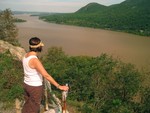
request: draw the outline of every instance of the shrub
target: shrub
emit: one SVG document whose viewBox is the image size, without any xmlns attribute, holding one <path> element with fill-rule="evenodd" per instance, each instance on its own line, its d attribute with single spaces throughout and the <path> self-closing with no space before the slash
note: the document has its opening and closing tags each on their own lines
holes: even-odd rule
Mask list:
<svg viewBox="0 0 150 113">
<path fill-rule="evenodd" d="M 1 52 L 0 55 L 0 79 L 1 77 L 0 82 L 0 96 L 3 98 L 0 98 L 0 101 L 13 101 L 16 97 L 18 98 L 22 98 L 22 92 L 23 94 L 22 86 L 23 78 L 23 74 L 22 65 L 20 61 L 18 61 L 14 60 L 10 53 L 8 52 L 7 52 L 3 54 Z"/>
</svg>

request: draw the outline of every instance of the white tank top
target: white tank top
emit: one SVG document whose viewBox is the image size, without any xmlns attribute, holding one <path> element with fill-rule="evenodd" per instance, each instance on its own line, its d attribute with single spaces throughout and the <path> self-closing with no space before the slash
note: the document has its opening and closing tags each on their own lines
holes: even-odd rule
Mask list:
<svg viewBox="0 0 150 113">
<path fill-rule="evenodd" d="M 24 83 L 25 83 L 31 86 L 41 86 L 43 81 L 42 75 L 35 69 L 30 68 L 28 64 L 31 59 L 33 58 L 37 58 L 37 56 L 32 55 L 28 57 L 26 57 L 28 58 L 24 57 L 22 62 L 23 62 L 24 76 Z"/>
</svg>

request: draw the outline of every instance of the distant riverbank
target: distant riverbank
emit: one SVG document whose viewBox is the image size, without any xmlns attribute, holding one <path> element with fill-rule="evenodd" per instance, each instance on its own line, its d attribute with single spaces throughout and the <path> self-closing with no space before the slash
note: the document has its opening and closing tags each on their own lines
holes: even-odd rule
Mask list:
<svg viewBox="0 0 150 113">
<path fill-rule="evenodd" d="M 98 29 L 87 28 L 83 27 L 70 26 L 66 25 L 61 25 L 50 23 L 48 23 L 38 19 L 38 17 L 35 17 L 24 14 L 25 15 L 14 15 L 18 18 L 25 20 L 27 20 L 27 22 L 21 23 L 17 23 L 17 26 L 19 30 L 19 34 L 18 37 L 19 41 L 23 47 L 27 50 L 28 50 L 28 39 L 31 37 L 35 36 L 40 37 L 45 44 L 44 51 L 46 53 L 47 49 L 53 46 L 62 47 L 66 54 L 74 56 L 84 55 L 91 56 L 98 56 L 102 53 L 107 53 L 105 54 L 111 55 L 116 58 L 118 58 L 125 62 L 134 64 L 139 67 L 150 67 L 150 54 L 149 50 L 150 46 L 150 37 L 144 37 L 130 34 L 126 33 L 116 32 Z"/>
</svg>

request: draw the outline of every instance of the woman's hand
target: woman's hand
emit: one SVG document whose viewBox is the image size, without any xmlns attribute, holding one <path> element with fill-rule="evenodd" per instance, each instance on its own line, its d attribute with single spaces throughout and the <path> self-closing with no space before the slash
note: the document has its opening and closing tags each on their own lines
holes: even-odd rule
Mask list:
<svg viewBox="0 0 150 113">
<path fill-rule="evenodd" d="M 70 90 L 69 89 L 69 87 L 64 85 L 65 86 L 59 85 L 58 89 L 66 91 Z"/>
</svg>

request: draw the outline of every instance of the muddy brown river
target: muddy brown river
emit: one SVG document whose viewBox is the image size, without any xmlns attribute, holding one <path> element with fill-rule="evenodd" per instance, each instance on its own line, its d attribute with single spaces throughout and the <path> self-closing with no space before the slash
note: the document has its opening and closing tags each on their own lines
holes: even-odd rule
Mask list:
<svg viewBox="0 0 150 113">
<path fill-rule="evenodd" d="M 36 36 L 40 38 L 41 38 L 45 45 L 44 48 L 44 52 L 46 52 L 48 48 L 55 46 L 58 47 L 62 47 L 63 51 L 68 55 L 75 56 L 83 55 L 92 56 L 98 56 L 104 53 L 111 55 L 115 58 L 120 58 L 123 62 L 135 64 L 136 66 L 141 68 L 141 67 L 150 69 L 150 37 L 146 37 L 125 33 L 117 32 L 105 30 L 97 29 L 82 27 L 63 25 L 56 24 L 52 23 L 48 23 L 38 19 L 39 18 L 34 16 L 30 16 L 26 14 L 21 14 L 23 15 L 16 15 L 14 16 L 28 21 L 23 23 L 18 23 L 16 24 L 19 30 L 18 38 L 23 48 L 24 47 L 27 51 L 28 49 L 28 40 L 32 37 Z"/>
</svg>

